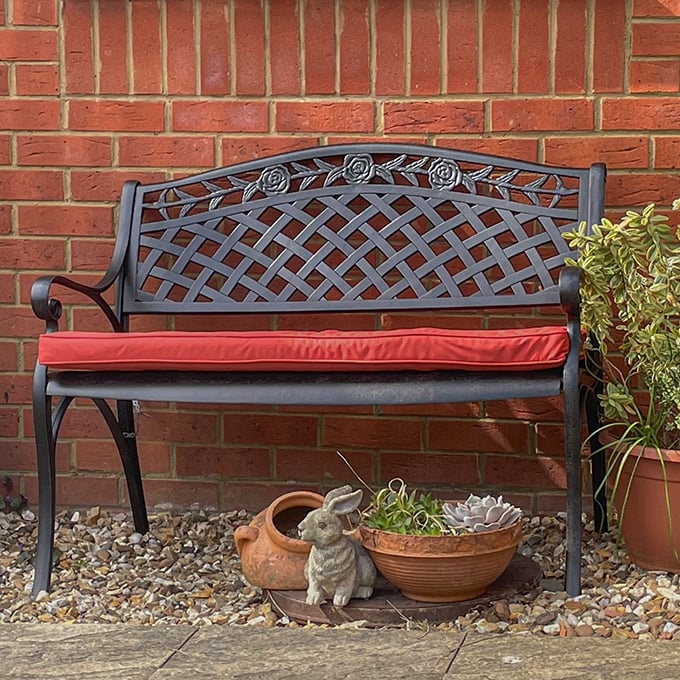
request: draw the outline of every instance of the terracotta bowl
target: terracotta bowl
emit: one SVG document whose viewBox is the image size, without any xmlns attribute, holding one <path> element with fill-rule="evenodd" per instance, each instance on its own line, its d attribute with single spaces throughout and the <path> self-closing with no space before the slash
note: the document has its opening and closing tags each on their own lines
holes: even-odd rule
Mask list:
<svg viewBox="0 0 680 680">
<path fill-rule="evenodd" d="M 408 598 L 428 602 L 455 602 L 473 599 L 480 596 L 506 569 L 522 537 L 521 518 L 510 526 L 491 531 L 457 536 L 428 536 L 404 535 L 360 526 L 361 540 L 380 572 Z"/>
</svg>

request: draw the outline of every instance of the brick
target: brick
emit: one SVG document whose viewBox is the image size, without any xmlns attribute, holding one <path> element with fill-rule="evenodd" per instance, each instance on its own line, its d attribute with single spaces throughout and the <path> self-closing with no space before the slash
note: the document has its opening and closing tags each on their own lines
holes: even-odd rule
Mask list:
<svg viewBox="0 0 680 680">
<path fill-rule="evenodd" d="M 11 219 L 11 206 L 7 204 L 0 204 L 0 234 L 9 234 L 12 228 Z"/>
<path fill-rule="evenodd" d="M 267 330 L 271 327 L 268 316 L 253 314 L 229 314 L 227 319 L 222 319 L 218 316 L 214 315 L 196 314 L 183 314 L 175 317 L 174 328 L 178 330 L 210 331 L 220 328 L 236 331 L 249 330 Z"/>
<path fill-rule="evenodd" d="M 307 0 L 302 4 L 305 35 L 304 54 L 304 90 L 306 94 L 329 94 L 335 92 L 335 40 L 331 37 L 335 35 L 334 12 L 334 3 L 330 3 L 325 0 Z"/>
<path fill-rule="evenodd" d="M 113 208 L 108 206 L 69 204 L 52 204 L 45 203 L 36 205 L 19 205 L 18 210 L 18 230 L 21 235 L 62 235 L 87 234 L 91 236 L 109 236 L 113 234 Z"/>
<path fill-rule="evenodd" d="M 327 145 L 336 144 L 341 144 L 354 143 L 358 141 L 365 143 L 371 143 L 376 142 L 383 143 L 397 140 L 406 144 L 422 144 L 424 145 L 428 143 L 428 138 L 426 134 L 412 135 L 400 135 L 395 138 L 378 134 L 372 135 L 350 135 L 325 135 Z"/>
<path fill-rule="evenodd" d="M 495 400 L 486 403 L 486 416 L 490 418 L 510 419 L 537 422 L 562 421 L 563 415 L 561 397 L 547 397 L 543 398 Z"/>
<path fill-rule="evenodd" d="M 35 446 L 32 441 L 2 441 L 1 444 L 3 452 L 2 467 L 3 471 L 34 471 L 36 468 L 36 457 Z M 37 500 L 37 495 L 30 494 L 28 497 L 32 503 Z M 63 456 L 58 456 L 61 468 L 64 469 Z"/>
<path fill-rule="evenodd" d="M 587 10 L 586 6 L 587 0 L 571 0 L 567 2 L 559 2 L 556 11 L 556 25 L 555 48 L 553 57 L 554 79 L 555 93 L 583 93 L 586 89 L 586 46 L 587 28 L 586 24 Z"/>
<path fill-rule="evenodd" d="M 356 476 L 343 460 L 339 457 L 335 451 L 311 449 L 279 448 L 276 452 L 275 477 L 284 480 L 320 480 L 332 485 L 338 485 L 349 482 L 356 483 Z M 362 451 L 348 451 L 344 448 L 342 453 L 347 459 L 360 478 L 369 483 L 373 481 L 372 462 L 372 456 L 370 452 Z"/>
<path fill-rule="evenodd" d="M 275 154 L 319 145 L 319 138 L 314 136 L 225 136 L 221 141 L 221 163 L 228 164 L 249 160 Z"/>
<path fill-rule="evenodd" d="M 327 329 L 346 330 L 375 330 L 375 316 L 369 313 L 361 314 L 352 313 L 348 314 L 337 313 L 335 314 L 309 314 L 301 315 L 297 314 L 279 315 L 275 316 L 275 327 L 279 330 L 311 330 L 315 331 Z"/>
<path fill-rule="evenodd" d="M 161 172 L 152 172 L 121 170 L 73 170 L 71 174 L 71 197 L 77 201 L 114 201 L 119 199 L 123 183 L 128 179 L 135 179 L 149 183 L 163 181 L 166 176 Z"/>
<path fill-rule="evenodd" d="M 17 354 L 17 343 L 14 341 L 8 341 L 0 340 L 0 367 L 1 365 L 4 371 L 14 371 L 18 369 Z"/>
<path fill-rule="evenodd" d="M 68 2 L 63 4 L 62 11 L 62 29 L 64 37 L 64 60 L 63 64 L 66 84 L 66 92 L 74 94 L 86 94 L 94 92 L 93 46 L 92 42 L 91 29 L 94 22 L 91 12 L 92 3 L 76 2 Z"/>
<path fill-rule="evenodd" d="M 676 60 L 631 60 L 629 72 L 630 91 L 636 93 L 641 92 L 645 93 L 664 92 L 678 92 L 680 88 L 680 62 Z"/>
<path fill-rule="evenodd" d="M 58 23 L 57 12 L 57 0 L 33 0 L 30 2 L 14 2 L 12 8 L 12 23 L 15 25 L 55 25 Z"/>
<path fill-rule="evenodd" d="M 167 88 L 169 94 L 192 94 L 196 92 L 196 67 L 194 51 L 195 41 L 193 10 L 193 3 L 179 2 L 166 3 L 166 42 L 173 47 L 167 50 L 166 61 L 166 68 Z"/>
<path fill-rule="evenodd" d="M 459 0 L 447 5 L 447 43 L 446 50 L 447 74 L 446 91 L 450 93 L 473 93 L 477 91 L 477 56 L 478 52 L 477 33 L 477 5 L 476 0 Z"/>
<path fill-rule="evenodd" d="M 359 101 L 346 100 L 338 101 L 329 102 L 310 101 L 300 102 L 276 102 L 275 114 L 276 118 L 276 129 L 281 132 L 304 132 L 308 131 L 331 132 L 369 132 L 373 130 L 374 107 L 372 102 L 363 100 Z"/>
<path fill-rule="evenodd" d="M 74 238 L 70 240 L 71 248 L 71 268 L 76 271 L 81 270 L 102 270 L 107 267 L 110 261 L 113 250 L 113 244 L 109 240 L 93 239 L 82 239 Z"/>
<path fill-rule="evenodd" d="M 0 320 L 3 328 L 7 330 L 8 334 L 18 337 L 36 337 L 40 332 L 44 332 L 44 324 L 39 320 L 28 310 L 30 316 L 24 314 L 23 308 L 8 308 L 2 307 L 0 311 Z M 28 373 L 13 374 L 11 383 L 4 386 L 1 393 L 4 404 L 27 404 L 31 402 L 32 388 L 32 375 Z M 9 309 L 22 309 L 17 313 L 5 313 Z M 26 428 L 27 421 L 23 424 Z"/>
<path fill-rule="evenodd" d="M 643 206 L 649 202 L 653 202 L 663 205 L 668 205 L 677 194 L 680 183 L 680 173 L 634 173 L 616 174 L 612 172 L 608 175 L 606 190 L 606 204 L 612 206 Z"/>
<path fill-rule="evenodd" d="M 299 55 L 298 48 L 300 39 L 299 26 L 298 3 L 294 0 L 280 0 L 269 4 L 269 55 L 270 89 L 272 95 L 291 94 L 301 94 Z"/>
<path fill-rule="evenodd" d="M 0 272 L 0 303 L 12 304 L 16 302 L 14 292 L 14 274 L 7 272 Z M 3 254 L 4 249 L 2 241 L 0 244 L 0 254 Z M 4 257 L 1 258 L 0 263 L 4 266 Z"/>
<path fill-rule="evenodd" d="M 70 509 L 97 506 L 114 508 L 119 506 L 118 487 L 118 477 L 110 476 L 102 477 L 87 475 L 70 476 L 58 475 L 56 482 L 56 504 L 61 507 L 66 506 Z M 24 492 L 29 499 L 38 499 L 37 479 L 33 477 L 24 477 Z"/>
<path fill-rule="evenodd" d="M 386 483 L 395 478 L 407 479 L 409 486 L 419 484 L 442 483 L 446 480 L 450 480 L 457 485 L 462 484 L 475 485 L 479 483 L 477 455 L 425 453 L 420 452 L 411 454 L 383 452 L 380 455 L 380 483 Z"/>
<path fill-rule="evenodd" d="M 236 132 L 266 132 L 268 125 L 267 103 L 263 101 L 251 101 L 247 100 L 226 101 L 174 100 L 172 104 L 172 130 L 177 131 L 197 132 L 202 131 L 223 133 Z"/>
<path fill-rule="evenodd" d="M 271 476 L 270 470 L 269 453 L 268 448 L 254 448 L 244 447 L 240 448 L 216 447 L 189 447 L 177 446 L 175 454 L 176 475 L 184 477 L 253 477 L 267 478 Z"/>
<path fill-rule="evenodd" d="M 413 0 L 411 4 L 411 31 L 409 68 L 410 72 L 410 94 L 417 95 L 431 95 L 440 93 L 440 53 L 441 44 L 440 7 L 439 0 Z"/>
<path fill-rule="evenodd" d="M 154 411 L 149 409 L 145 409 L 146 417 L 140 418 L 138 424 L 138 433 L 141 438 L 148 441 L 205 444 L 214 444 L 217 440 L 217 417 L 212 414 Z"/>
<path fill-rule="evenodd" d="M 230 88 L 230 62 L 229 58 L 230 44 L 228 18 L 228 8 L 225 3 L 213 0 L 200 3 L 199 16 L 200 50 L 199 58 L 200 70 L 200 94 L 229 94 Z"/>
<path fill-rule="evenodd" d="M 28 170 L 9 169 L 0 171 L 0 185 L 2 189 L 3 200 L 57 200 L 63 198 L 63 183 L 62 172 L 54 170 Z"/>
<path fill-rule="evenodd" d="M 111 162 L 111 138 L 98 136 L 58 135 L 18 135 L 16 139 L 17 161 L 19 165 L 89 166 L 109 166 Z"/>
<path fill-rule="evenodd" d="M 386 329 L 409 328 L 428 326 L 434 326 L 442 328 L 461 329 L 481 329 L 483 320 L 481 316 L 477 314 L 438 314 L 434 320 L 431 312 L 417 312 L 407 313 L 392 312 L 380 314 L 380 327 Z"/>
<path fill-rule="evenodd" d="M 10 161 L 10 149 L 11 139 L 9 135 L 5 134 L 0 134 L 0 165 L 9 165 Z M 0 233 L 3 233 L 1 226 L 0 228 Z M 0 217 L 0 223 L 3 221 Z"/>
<path fill-rule="evenodd" d="M 653 137 L 654 145 L 654 168 L 673 168 L 680 169 L 680 137 L 660 137 Z"/>
<path fill-rule="evenodd" d="M 9 70 L 7 64 L 0 64 L 0 96 L 5 96 L 9 94 Z"/>
<path fill-rule="evenodd" d="M 339 93 L 344 94 L 368 94 L 370 90 L 369 53 L 369 8 L 367 0 L 345 0 L 340 6 L 339 47 Z"/>
<path fill-rule="evenodd" d="M 15 61 L 56 61 L 58 56 L 56 36 L 56 32 L 51 29 L 4 28 L 0 30 L 0 60 Z"/>
<path fill-rule="evenodd" d="M 406 450 L 422 450 L 422 421 L 415 419 L 381 417 L 377 418 L 325 416 L 323 420 L 323 446 L 338 446 L 341 451 L 347 448 Z"/>
<path fill-rule="evenodd" d="M 595 92 L 622 92 L 624 88 L 624 72 L 625 58 L 624 49 L 626 41 L 626 3 L 622 3 L 618 0 L 596 0 L 595 4 L 594 17 L 592 67 L 593 77 L 592 84 Z"/>
<path fill-rule="evenodd" d="M 21 343 L 22 362 L 21 360 L 21 370 L 26 371 L 32 371 L 34 367 L 37 356 L 37 341 L 25 341 Z M 2 353 L 2 349 L 0 345 L 0 364 L 7 367 L 7 364 L 3 363 Z M 14 365 L 7 370 L 13 370 L 18 367 Z M 16 359 L 12 361 L 16 364 Z M 36 279 L 33 275 L 31 278 Z"/>
<path fill-rule="evenodd" d="M 118 163 L 122 166 L 158 167 L 206 167 L 215 165 L 214 140 L 210 137 L 184 136 L 157 136 L 119 136 L 118 141 Z"/>
<path fill-rule="evenodd" d="M 310 416 L 299 416 L 267 413 L 263 414 L 225 414 L 222 419 L 223 427 L 223 441 L 228 446 L 273 446 L 277 445 L 316 446 L 317 440 L 318 418 Z"/>
<path fill-rule="evenodd" d="M 441 417 L 472 418 L 480 416 L 480 405 L 476 402 L 447 402 L 443 403 L 406 404 L 394 405 L 381 405 L 378 410 L 380 414 L 391 415 L 419 416 L 426 417 Z"/>
<path fill-rule="evenodd" d="M 633 17 L 657 16 L 676 17 L 680 16 L 680 0 L 633 0 L 633 9 L 632 13 Z"/>
<path fill-rule="evenodd" d="M 487 452 L 500 452 L 527 453 L 529 446 L 528 442 L 529 428 L 524 423 L 512 422 L 475 421 L 430 420 L 428 424 L 428 449 L 440 451 Z"/>
<path fill-rule="evenodd" d="M 518 23 L 517 74 L 517 91 L 523 93 L 547 93 L 549 89 L 549 39 L 548 32 L 549 24 L 548 13 L 549 5 L 543 2 L 534 0 L 521 0 Z"/>
<path fill-rule="evenodd" d="M 632 56 L 650 56 L 654 57 L 665 56 L 671 56 L 676 57 L 680 55 L 680 24 L 664 22 L 634 23 L 632 29 Z"/>
<path fill-rule="evenodd" d="M 53 64 L 16 64 L 15 69 L 15 91 L 17 95 L 55 95 L 59 92 L 58 73 L 58 67 Z"/>
<path fill-rule="evenodd" d="M 538 139 L 525 138 L 495 137 L 480 137 L 476 135 L 468 137 L 459 137 L 437 136 L 434 144 L 439 147 L 459 149 L 504 156 L 535 162 L 538 158 Z"/>
<path fill-rule="evenodd" d="M 127 64 L 128 66 L 127 41 L 121 38 L 127 35 L 126 13 L 117 2 L 105 2 L 99 4 L 99 92 L 103 94 L 127 94 L 129 90 Z M 177 47 L 173 46 L 168 52 L 174 52 Z M 173 6 L 181 3 L 169 3 Z"/>
<path fill-rule="evenodd" d="M 586 166 L 597 161 L 605 162 L 610 168 L 647 167 L 648 161 L 648 139 L 643 136 L 614 136 L 578 137 L 546 137 L 544 141 L 544 153 L 546 162 L 561 165 Z"/>
<path fill-rule="evenodd" d="M 135 0 L 130 6 L 130 26 L 132 53 L 132 68 L 133 92 L 139 94 L 154 94 L 162 92 L 161 60 L 160 11 L 159 3 L 155 0 Z M 167 48 L 172 50 L 172 44 Z"/>
<path fill-rule="evenodd" d="M 459 100 L 455 101 L 426 101 L 413 100 L 400 102 L 385 102 L 384 107 L 384 129 L 386 133 L 409 132 L 443 133 L 448 132 L 482 132 L 484 124 L 483 102 Z"/>
<path fill-rule="evenodd" d="M 118 473 L 122 471 L 122 465 L 119 453 L 114 443 L 109 440 L 97 440 L 90 439 L 75 441 L 75 469 L 85 472 L 109 472 Z M 170 445 L 166 443 L 148 442 L 138 442 L 140 465 L 143 474 L 161 474 L 170 472 Z"/>
<path fill-rule="evenodd" d="M 160 101 L 93 100 L 70 100 L 68 117 L 70 129 L 75 130 L 110 131 L 137 131 L 161 131 L 164 127 L 164 103 Z"/>
<path fill-rule="evenodd" d="M 240 95 L 261 95 L 265 93 L 265 62 L 264 25 L 264 16 L 263 3 L 259 0 L 241 0 L 233 6 L 234 18 L 235 61 L 234 69 L 235 77 L 235 94 Z"/>
<path fill-rule="evenodd" d="M 156 505 L 170 503 L 173 507 L 185 509 L 195 505 L 201 508 L 215 510 L 219 508 L 219 484 L 215 481 L 205 481 L 201 482 L 193 480 L 189 481 L 170 479 L 149 479 L 144 481 L 145 500 L 148 506 L 152 507 Z"/>
<path fill-rule="evenodd" d="M 664 97 L 623 97 L 603 98 L 602 103 L 602 121 L 601 126 L 603 130 L 676 130 L 680 125 L 680 98 L 669 96 Z"/>
<path fill-rule="evenodd" d="M 483 484 L 497 485 L 504 485 L 504 489 L 510 486 L 548 489 L 553 488 L 566 489 L 566 474 L 563 462 L 545 457 L 500 456 L 488 455 L 484 461 L 484 467 Z"/>
<path fill-rule="evenodd" d="M 405 94 L 405 59 L 404 36 L 404 8 L 403 3 L 392 0 L 376 0 L 375 7 L 375 77 L 374 85 L 376 95 L 392 95 Z"/>
<path fill-rule="evenodd" d="M 0 101 L 0 129 L 11 130 L 56 130 L 60 128 L 60 105 L 58 100 L 38 99 L 9 99 Z"/>
<path fill-rule="evenodd" d="M 536 426 L 536 452 L 540 455 L 546 455 L 555 458 L 560 458 L 564 457 L 564 428 L 562 424 L 539 423 Z"/>
<path fill-rule="evenodd" d="M 225 482 L 221 485 L 224 510 L 245 509 L 251 512 L 258 512 L 267 506 L 278 497 L 286 493 L 294 491 L 309 490 L 324 493 L 323 489 L 308 484 L 293 484 L 289 482 Z"/>
<path fill-rule="evenodd" d="M 0 268 L 5 269 L 64 269 L 64 245 L 62 241 L 45 239 L 5 238 L 0 241 Z"/>
<path fill-rule="evenodd" d="M 19 437 L 19 425 L 21 417 L 18 407 L 7 407 L 5 408 L 0 408 L 0 437 Z M 3 466 L 6 464 L 3 458 Z M 3 444 L 7 444 L 4 441 Z"/>
<path fill-rule="evenodd" d="M 513 62 L 512 33 L 511 29 L 513 20 L 513 0 L 483 0 L 482 7 L 482 43 L 481 47 L 482 71 L 482 92 L 487 93 L 499 93 L 512 92 L 513 86 L 512 66 Z"/>
<path fill-rule="evenodd" d="M 594 122 L 593 102 L 590 100 L 573 98 L 565 99 L 550 99 L 541 97 L 510 100 L 495 99 L 491 101 L 491 128 L 493 132 L 505 131 L 512 132 L 525 131 L 529 132 L 543 130 L 551 131 L 556 130 L 593 130 Z"/>
</svg>

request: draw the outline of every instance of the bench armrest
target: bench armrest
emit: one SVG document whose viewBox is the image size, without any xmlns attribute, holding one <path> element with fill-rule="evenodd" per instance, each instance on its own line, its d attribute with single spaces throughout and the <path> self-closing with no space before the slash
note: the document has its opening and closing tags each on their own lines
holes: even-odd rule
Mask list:
<svg viewBox="0 0 680 680">
<path fill-rule="evenodd" d="M 578 267 L 571 265 L 565 265 L 560 272 L 558 284 L 559 288 L 560 306 L 569 319 L 580 319 L 580 281 L 581 271 Z"/>
<path fill-rule="evenodd" d="M 53 285 L 59 285 L 82 294 L 96 304 L 104 313 L 114 330 L 119 331 L 124 330 L 112 307 L 105 301 L 102 295 L 111 285 L 112 281 L 107 281 L 107 276 L 95 286 L 88 286 L 61 275 L 46 275 L 38 278 L 32 284 L 30 297 L 32 309 L 36 316 L 46 322 L 46 332 L 57 331 L 57 323 L 62 313 L 62 303 L 56 298 L 51 296 L 51 289 Z"/>
</svg>

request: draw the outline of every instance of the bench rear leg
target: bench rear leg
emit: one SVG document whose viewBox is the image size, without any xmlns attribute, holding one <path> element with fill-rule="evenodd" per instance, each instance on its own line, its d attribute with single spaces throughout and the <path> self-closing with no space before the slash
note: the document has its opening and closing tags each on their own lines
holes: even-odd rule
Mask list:
<svg viewBox="0 0 680 680">
<path fill-rule="evenodd" d="M 118 449 L 125 475 L 135 528 L 140 533 L 147 533 L 149 528 L 136 443 L 132 405 L 131 401 L 117 401 L 118 420 L 105 400 L 101 399 L 93 399 L 108 425 Z"/>
</svg>

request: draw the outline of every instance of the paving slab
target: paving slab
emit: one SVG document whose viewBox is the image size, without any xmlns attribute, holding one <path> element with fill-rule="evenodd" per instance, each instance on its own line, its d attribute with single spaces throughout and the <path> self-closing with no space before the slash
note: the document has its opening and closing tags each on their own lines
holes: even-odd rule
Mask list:
<svg viewBox="0 0 680 680">
<path fill-rule="evenodd" d="M 0 624 L 0 657 L 2 661 L 0 676 L 7 678 L 21 678 L 27 680 L 71 679 L 86 680 L 148 680 L 197 630 L 189 626 L 142 627 L 138 626 L 83 624 Z"/>
<path fill-rule="evenodd" d="M 630 680 L 677 680 L 680 676 L 680 643 L 654 640 L 554 638 L 526 635 L 488 635 L 393 629 L 310 628 L 286 629 L 220 626 L 145 626 L 90 624 L 1 624 L 0 629 L 0 651 L 3 677 L 27 680 L 57 678 L 93 680 L 173 680 L 183 678 L 250 680 L 264 679 L 345 680 L 379 679 L 455 680 Z"/>
</svg>

